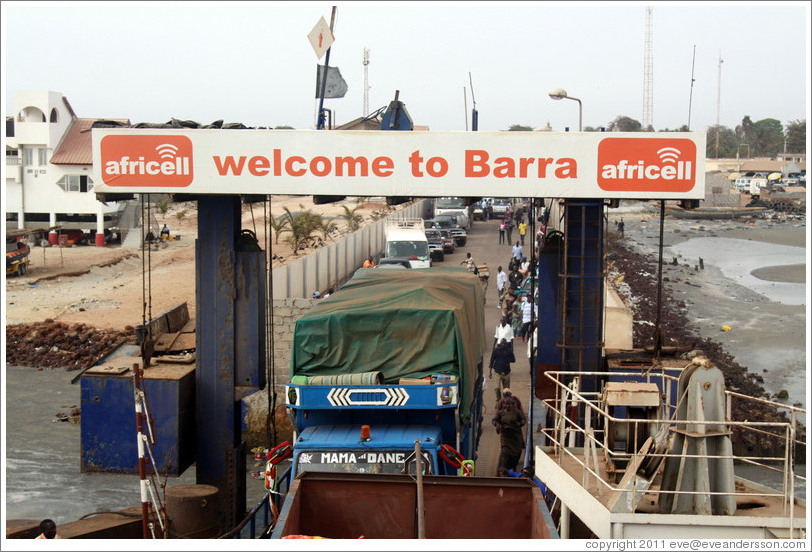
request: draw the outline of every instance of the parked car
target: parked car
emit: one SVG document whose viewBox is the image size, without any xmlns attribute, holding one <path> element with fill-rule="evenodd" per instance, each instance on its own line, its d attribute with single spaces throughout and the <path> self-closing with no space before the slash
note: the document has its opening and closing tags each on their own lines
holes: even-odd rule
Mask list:
<svg viewBox="0 0 812 552">
<path fill-rule="evenodd" d="M 512 198 L 493 198 L 492 203 L 493 213 L 503 215 L 513 203 Z"/>
<path fill-rule="evenodd" d="M 447 229 L 440 229 L 436 230 L 440 233 L 442 239 L 444 252 L 446 253 L 453 254 L 455 251 L 455 240 L 451 230 Z"/>
<path fill-rule="evenodd" d="M 456 246 L 464 246 L 467 241 L 467 232 L 457 224 L 457 218 L 453 215 L 439 215 L 434 218 L 425 221 L 425 226 L 428 228 L 436 228 L 449 230 L 454 239 Z"/>
<path fill-rule="evenodd" d="M 432 259 L 442 262 L 444 259 L 445 250 L 444 245 L 444 240 L 440 229 L 432 229 L 430 228 L 425 230 L 425 234 L 428 241 L 429 252 Z"/>
</svg>

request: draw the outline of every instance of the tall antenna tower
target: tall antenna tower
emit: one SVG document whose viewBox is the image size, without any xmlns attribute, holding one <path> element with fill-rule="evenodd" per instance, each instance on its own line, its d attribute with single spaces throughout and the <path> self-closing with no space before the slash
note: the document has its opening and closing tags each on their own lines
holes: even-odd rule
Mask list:
<svg viewBox="0 0 812 552">
<path fill-rule="evenodd" d="M 643 103 L 643 109 L 642 124 L 644 131 L 653 125 L 653 59 L 652 36 L 652 7 L 646 7 L 646 23 L 645 40 L 644 63 Z"/>
<path fill-rule="evenodd" d="M 363 107 L 363 116 L 366 117 L 369 113 L 369 99 L 368 92 L 370 88 L 368 84 L 368 76 L 369 54 L 369 49 L 364 47 L 363 52 L 364 78 Z"/>
</svg>

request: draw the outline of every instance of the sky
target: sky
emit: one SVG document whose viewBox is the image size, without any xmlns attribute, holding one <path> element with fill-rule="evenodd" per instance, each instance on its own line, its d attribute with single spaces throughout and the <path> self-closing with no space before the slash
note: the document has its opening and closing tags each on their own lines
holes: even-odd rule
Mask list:
<svg viewBox="0 0 812 552">
<path fill-rule="evenodd" d="M 647 7 L 652 6 L 652 118 L 655 131 L 686 126 L 701 132 L 718 123 L 733 129 L 748 114 L 753 121 L 774 117 L 784 124 L 807 118 L 810 93 L 810 2 L 335 2 L 2 2 L 2 6 L 3 104 L 6 115 L 14 112 L 13 93 L 17 90 L 53 90 L 66 95 L 78 117 L 128 118 L 133 122 L 165 122 L 174 117 L 207 124 L 218 119 L 254 127 L 287 125 L 299 129 L 315 129 L 316 97 L 315 90 L 317 58 L 307 36 L 322 16 L 329 25 L 332 7 L 337 6 L 329 64 L 339 68 L 349 88 L 344 98 L 323 100 L 339 125 L 363 115 L 364 76 L 363 49 L 369 48 L 369 111 L 386 106 L 398 91 L 414 123 L 435 130 L 467 130 L 474 99 L 479 113 L 479 131 L 507 130 L 512 124 L 578 130 L 578 102 L 550 99 L 548 92 L 559 86 L 581 101 L 583 126 L 604 127 L 620 115 L 642 121 Z"/>
</svg>

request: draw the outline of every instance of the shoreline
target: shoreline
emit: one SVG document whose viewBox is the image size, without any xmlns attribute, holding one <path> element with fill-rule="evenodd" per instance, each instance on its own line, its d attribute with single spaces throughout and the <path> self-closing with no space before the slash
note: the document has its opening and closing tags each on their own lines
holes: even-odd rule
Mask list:
<svg viewBox="0 0 812 552">
<path fill-rule="evenodd" d="M 743 367 L 753 374 L 763 378 L 763 387 L 776 402 L 806 408 L 808 401 L 808 360 L 809 328 L 806 314 L 809 296 L 806 275 L 808 264 L 805 220 L 692 220 L 671 218 L 666 214 L 663 237 L 663 284 L 673 301 L 682 300 L 685 304 L 683 311 L 689 321 L 688 332 L 717 342 Z M 613 237 L 657 263 L 659 240 L 659 215 L 642 205 L 609 210 L 609 232 L 617 232 L 613 222 L 623 217 L 626 235 Z M 682 256 L 681 251 L 702 251 L 710 252 L 703 259 L 704 268 L 700 268 L 698 257 Z M 785 399 L 776 399 L 784 390 L 789 396 Z M 778 256 L 763 257 L 763 250 Z M 767 263 L 752 270 L 748 265 Z M 784 264 L 788 258 L 794 262 Z"/>
</svg>

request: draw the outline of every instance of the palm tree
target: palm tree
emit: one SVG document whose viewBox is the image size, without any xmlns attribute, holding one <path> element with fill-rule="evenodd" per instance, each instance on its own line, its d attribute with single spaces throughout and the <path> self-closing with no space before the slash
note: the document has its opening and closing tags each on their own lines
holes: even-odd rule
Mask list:
<svg viewBox="0 0 812 552">
<path fill-rule="evenodd" d="M 274 243 L 278 246 L 280 234 L 288 229 L 289 223 L 289 218 L 284 216 L 276 217 L 271 216 L 270 224 L 274 233 Z"/>
<path fill-rule="evenodd" d="M 360 226 L 360 224 L 363 220 L 363 216 L 355 212 L 362 206 L 361 200 L 357 200 L 354 209 L 349 209 L 346 205 L 342 205 L 345 212 L 339 216 L 346 222 L 349 231 L 356 231 Z"/>
<path fill-rule="evenodd" d="M 296 256 L 299 250 L 314 244 L 313 233 L 322 226 L 322 216 L 309 210 L 304 210 L 304 206 L 300 204 L 301 211 L 294 214 L 286 207 L 284 216 L 289 229 L 290 235 L 285 239 L 292 247 Z"/>
<path fill-rule="evenodd" d="M 317 230 L 322 233 L 324 240 L 327 240 L 333 232 L 337 230 L 338 227 L 335 221 L 326 218 L 320 215 L 319 218 L 319 223 L 316 229 Z"/>
</svg>

